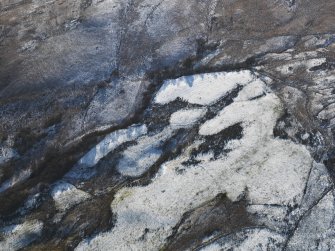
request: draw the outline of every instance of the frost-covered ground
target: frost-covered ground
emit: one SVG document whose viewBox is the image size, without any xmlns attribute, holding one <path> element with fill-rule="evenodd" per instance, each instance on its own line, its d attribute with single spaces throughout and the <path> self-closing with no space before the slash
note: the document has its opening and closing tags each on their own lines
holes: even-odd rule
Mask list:
<svg viewBox="0 0 335 251">
<path fill-rule="evenodd" d="M 278 250 L 333 250 L 335 245 L 334 193 L 335 163 L 335 2 L 324 0 L 124 0 L 50 0 L 46 1 L 0 0 L 0 250 Z"/>
<path fill-rule="evenodd" d="M 312 205 L 306 205 L 306 200 L 313 204 L 322 199 L 329 209 L 334 211 L 334 200 L 329 198 L 331 192 L 323 199 L 324 185 L 328 190 L 332 185 L 323 165 L 317 167 L 325 172 L 322 180 L 317 180 L 311 189 L 307 184 L 316 165 L 306 148 L 291 141 L 273 137 L 273 132 L 277 121 L 283 113 L 283 106 L 279 98 L 268 89 L 265 82 L 249 71 L 195 75 L 165 82 L 155 97 L 155 103 L 169 103 L 180 97 L 190 103 L 201 104 L 201 108 L 191 110 L 183 117 L 181 124 L 195 127 L 199 135 L 197 139 L 185 148 L 179 156 L 161 164 L 158 172 L 148 185 L 120 189 L 111 203 L 111 207 L 116 216 L 116 221 L 113 229 L 81 243 L 76 250 L 104 250 L 114 246 L 119 250 L 159 250 L 167 245 L 169 236 L 173 235 L 174 229 L 186 213 L 213 199 L 217 194 L 224 193 L 233 203 L 242 199 L 246 201 L 246 210 L 250 215 L 253 227 L 251 230 L 241 228 L 237 234 L 247 239 L 233 243 L 231 239 L 217 239 L 220 229 L 210 237 L 201 236 L 197 238 L 207 238 L 206 242 L 214 242 L 203 250 L 220 250 L 235 246 L 240 250 L 252 250 L 260 246 L 263 250 L 284 248 L 284 246 L 293 247 L 302 240 L 297 233 L 289 240 L 285 228 L 289 229 L 299 222 L 299 216 L 311 209 Z M 214 156 L 214 151 L 193 155 L 204 144 L 212 144 L 206 141 L 206 136 L 219 137 L 219 133 L 235 125 L 242 126 L 242 138 L 227 140 L 224 146 L 217 145 L 213 147 L 220 151 L 218 156 Z M 221 110 L 211 119 L 207 119 L 204 112 L 238 85 L 242 88 L 232 103 Z M 171 135 L 171 120 L 179 113 L 186 113 L 188 110 L 181 110 L 172 114 L 169 126 L 165 127 L 159 134 Z M 142 158 L 151 154 L 146 152 L 146 140 L 139 139 L 136 149 L 142 149 Z M 126 169 L 138 169 L 141 165 L 131 165 L 121 162 Z M 330 239 L 325 239 L 322 245 L 331 246 Z M 272 226 L 276 222 L 283 224 L 282 228 Z M 195 162 L 191 164 L 186 164 L 192 157 Z M 324 234 L 328 234 L 329 229 L 325 226 Z M 306 231 L 311 231 L 312 226 L 308 226 Z M 312 190 L 306 195 L 307 188 Z M 150 146 L 155 146 L 155 139 Z"/>
<path fill-rule="evenodd" d="M 276 135 L 278 130 L 285 130 L 280 121 L 285 115 L 285 108 L 280 98 L 271 90 L 274 80 L 257 72 L 246 70 L 200 74 L 165 81 L 155 95 L 147 110 L 146 118 L 141 124 L 118 130 L 107 135 L 81 158 L 63 178 L 51 186 L 49 203 L 54 205 L 55 214 L 52 218 L 53 224 L 61 224 L 68 213 L 83 214 L 76 209 L 86 203 L 95 205 L 95 196 L 103 194 L 107 195 L 105 199 L 113 215 L 113 228 L 83 240 L 77 245 L 76 250 L 143 250 L 178 249 L 225 250 L 229 249 L 240 250 L 298 250 L 302 247 L 306 250 L 325 250 L 333 247 L 335 235 L 333 227 L 335 206 L 333 183 L 324 165 L 315 161 L 306 146 Z M 26 220 L 21 224 L 3 227 L 0 245 L 5 250 L 16 250 L 36 241 L 43 231 L 43 221 Z M 40 193 L 25 202 L 24 213 L 41 204 Z M 154 118 L 156 113 L 163 114 L 165 122 L 157 128 Z M 131 181 L 132 186 L 123 186 L 121 176 Z M 110 191 L 119 184 L 120 188 L 112 197 Z M 220 223 L 214 223 L 218 217 Z M 236 221 L 230 222 L 236 216 Z"/>
</svg>

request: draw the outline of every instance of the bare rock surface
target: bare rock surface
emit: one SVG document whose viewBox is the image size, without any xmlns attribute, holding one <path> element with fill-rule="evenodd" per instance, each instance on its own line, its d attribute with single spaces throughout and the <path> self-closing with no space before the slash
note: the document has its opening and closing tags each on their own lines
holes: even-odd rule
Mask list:
<svg viewBox="0 0 335 251">
<path fill-rule="evenodd" d="M 181 0 L 72 0 L 1 0 L 0 5 L 0 250 L 321 250 L 333 250 L 335 245 L 334 205 L 335 155 L 335 2 L 324 0 L 233 0 Z"/>
</svg>

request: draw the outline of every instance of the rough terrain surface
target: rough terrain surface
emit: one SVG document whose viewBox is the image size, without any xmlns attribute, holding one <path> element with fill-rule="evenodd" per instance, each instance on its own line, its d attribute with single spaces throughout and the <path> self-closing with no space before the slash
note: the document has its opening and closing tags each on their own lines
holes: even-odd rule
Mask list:
<svg viewBox="0 0 335 251">
<path fill-rule="evenodd" d="M 0 250 L 250 250 L 335 250 L 335 14 L 335 2 L 327 0 L 140 0 L 0 0 Z"/>
</svg>

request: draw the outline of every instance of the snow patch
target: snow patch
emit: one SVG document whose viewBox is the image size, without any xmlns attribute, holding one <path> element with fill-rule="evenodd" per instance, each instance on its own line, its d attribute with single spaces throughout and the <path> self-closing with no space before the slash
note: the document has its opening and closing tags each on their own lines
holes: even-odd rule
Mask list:
<svg viewBox="0 0 335 251">
<path fill-rule="evenodd" d="M 294 74 L 293 73 L 294 71 L 301 67 L 305 67 L 308 72 L 309 72 L 309 69 L 313 67 L 318 66 L 326 62 L 327 61 L 326 58 L 316 58 L 312 59 L 309 59 L 291 63 L 283 65 L 276 68 L 277 71 L 284 75 Z"/>
<path fill-rule="evenodd" d="M 118 171 L 123 175 L 135 177 L 142 175 L 146 171 L 158 160 L 162 153 L 162 145 L 172 134 L 172 130 L 169 126 L 162 132 L 152 136 L 145 136 L 139 139 L 136 145 L 130 147 L 123 152 L 123 156 L 120 160 L 117 166 Z"/>
<path fill-rule="evenodd" d="M 288 250 L 333 250 L 335 245 L 335 232 L 334 228 L 333 223 L 335 219 L 335 203 L 334 192 L 330 190 L 320 201 L 315 207 L 312 207 L 311 211 L 305 215 L 299 223 L 298 227 L 294 233 L 288 244 Z"/>
<path fill-rule="evenodd" d="M 4 146 L 2 148 L 0 145 L 0 165 L 5 163 L 12 159 L 13 158 L 17 156 L 18 156 L 17 152 L 12 148 Z"/>
<path fill-rule="evenodd" d="M 252 204 L 276 204 L 286 206 L 291 206 L 301 202 L 309 171 L 312 164 L 312 158 L 307 150 L 302 146 L 287 140 L 278 139 L 273 137 L 273 129 L 283 110 L 280 100 L 275 94 L 268 93 L 258 99 L 250 100 L 247 93 L 242 93 L 238 102 L 234 102 L 222 110 L 217 116 L 201 125 L 199 132 L 202 136 L 213 135 L 239 122 L 243 128 L 243 137 L 239 140 L 233 140 L 229 142 L 232 151 L 214 160 L 205 155 L 197 158 L 200 163 L 185 167 L 183 163 L 188 160 L 193 149 L 199 146 L 198 141 L 188 146 L 180 156 L 162 164 L 161 170 L 151 181 L 149 185 L 141 187 L 127 187 L 118 191 L 111 206 L 113 211 L 117 216 L 115 227 L 110 231 L 99 235 L 89 241 L 83 241 L 76 250 L 104 250 L 116 245 L 119 250 L 159 250 L 172 232 L 174 227 L 185 213 L 213 198 L 216 194 L 225 193 L 231 200 L 236 201 L 242 194 L 246 193 L 248 202 Z M 166 83 L 156 98 L 156 102 L 169 102 L 178 96 L 192 103 L 209 104 L 242 82 L 246 85 L 251 84 L 253 78 L 251 72 L 245 72 L 208 74 L 202 79 L 210 79 L 214 81 L 209 85 L 197 75 L 189 86 L 184 78 Z M 244 247 L 251 247 L 255 244 L 267 240 L 266 236 L 271 234 L 262 231 L 254 236 Z M 221 86 L 227 75 L 236 77 L 236 82 L 227 82 L 230 88 Z M 219 88 L 204 88 L 211 85 Z M 141 238 L 145 232 L 146 239 Z M 205 90 L 210 89 L 210 93 Z"/>
<path fill-rule="evenodd" d="M 84 173 L 87 168 L 95 166 L 100 160 L 117 147 L 126 142 L 134 140 L 147 133 L 147 129 L 146 125 L 135 126 L 135 125 L 126 129 L 118 130 L 109 134 L 100 142 L 81 158 L 71 171 L 65 177 L 76 178 L 88 178 L 94 174 L 92 173 Z"/>
<path fill-rule="evenodd" d="M 245 101 L 255 98 L 264 94 L 267 90 L 266 86 L 265 86 L 264 82 L 259 79 L 257 79 L 244 87 L 239 93 L 237 97 L 233 100 L 236 101 Z"/>
<path fill-rule="evenodd" d="M 90 198 L 91 196 L 87 193 L 83 191 L 78 189 L 74 186 L 68 183 L 62 182 L 55 184 L 51 192 L 51 195 L 55 202 L 56 206 L 59 211 L 64 211 L 69 208 L 73 206 Z"/>
<path fill-rule="evenodd" d="M 271 203 L 276 204 L 293 204 L 296 200 L 300 201 L 302 196 L 307 177 L 312 164 L 312 160 L 308 152 L 305 148 L 292 143 L 292 142 L 273 138 L 273 129 L 282 112 L 282 108 L 279 99 L 273 94 L 269 94 L 259 99 L 250 101 L 236 102 L 225 108 L 214 118 L 204 123 L 200 128 L 199 133 L 202 135 L 213 135 L 230 126 L 238 123 L 242 123 L 244 137 L 238 141 L 232 141 L 230 145 L 235 145 L 234 150 L 229 155 L 230 159 L 235 159 L 234 165 L 236 169 L 236 173 L 231 176 L 229 180 L 235 180 L 239 183 L 244 182 L 248 190 L 249 199 L 254 203 L 261 204 Z M 277 150 L 273 154 L 273 149 Z"/>
<path fill-rule="evenodd" d="M 203 105 L 208 105 L 216 101 L 221 97 L 239 85 L 245 85 L 255 79 L 255 76 L 249 71 L 246 70 L 238 72 L 200 74 L 200 75 L 187 76 L 172 80 L 166 80 L 158 92 L 155 98 L 155 102 L 161 104 L 166 104 L 173 101 L 179 97 L 180 98 L 189 102 L 189 103 Z"/>
<path fill-rule="evenodd" d="M 184 128 L 192 127 L 196 122 L 204 116 L 207 110 L 208 109 L 201 108 L 197 108 L 199 109 L 186 109 L 180 110 L 172 114 L 170 118 L 170 125 L 173 129 Z"/>
<path fill-rule="evenodd" d="M 100 142 L 86 154 L 79 160 L 78 164 L 83 165 L 87 167 L 91 167 L 97 164 L 99 160 L 105 156 L 110 152 L 123 143 L 129 141 L 137 139 L 140 136 L 147 133 L 147 128 L 145 124 L 140 126 L 133 126 L 129 128 L 125 129 L 119 130 L 108 135 Z"/>
<path fill-rule="evenodd" d="M 211 251 L 232 250 L 236 251 L 257 250 L 280 250 L 283 245 L 285 241 L 285 237 L 275 232 L 265 229 L 248 229 L 238 233 L 232 238 L 227 237 L 213 243 L 206 247 L 201 249 L 201 251 Z"/>
<path fill-rule="evenodd" d="M 43 223 L 40 221 L 27 221 L 23 223 L 16 225 L 7 226 L 1 229 L 0 232 L 2 238 L 0 240 L 0 250 L 4 250 L 9 251 L 22 249 L 28 245 L 40 236 L 42 232 L 43 227 Z"/>
</svg>

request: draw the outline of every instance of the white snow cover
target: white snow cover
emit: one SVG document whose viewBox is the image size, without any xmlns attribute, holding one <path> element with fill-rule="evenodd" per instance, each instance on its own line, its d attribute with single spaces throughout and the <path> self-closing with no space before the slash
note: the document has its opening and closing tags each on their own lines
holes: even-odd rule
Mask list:
<svg viewBox="0 0 335 251">
<path fill-rule="evenodd" d="M 196 108 L 192 109 L 186 109 L 180 110 L 172 114 L 170 118 L 170 125 L 166 127 L 163 131 L 157 134 L 153 135 L 146 135 L 139 138 L 136 145 L 130 147 L 123 152 L 123 158 L 121 158 L 117 166 L 118 171 L 123 175 L 135 177 L 142 175 L 152 165 L 158 160 L 162 153 L 161 145 L 169 138 L 172 136 L 174 130 L 181 128 L 185 128 L 192 127 L 199 119 L 205 115 L 207 109 L 203 108 Z"/>
<path fill-rule="evenodd" d="M 186 109 L 180 110 L 172 114 L 170 118 L 170 126 L 174 129 L 191 127 L 192 126 L 201 118 L 206 114 L 206 109 L 202 108 L 196 108 L 194 109 Z"/>
<path fill-rule="evenodd" d="M 12 159 L 13 157 L 17 156 L 17 152 L 12 148 L 5 146 L 0 146 L 0 165 L 5 163 Z"/>
<path fill-rule="evenodd" d="M 157 94 L 155 98 L 155 102 L 161 104 L 166 104 L 178 98 L 178 97 L 189 102 L 193 104 L 207 105 L 212 103 L 216 101 L 221 97 L 239 85 L 245 85 L 255 79 L 255 76 L 249 71 L 241 71 L 239 72 L 230 72 L 202 74 L 182 77 L 177 79 L 165 81 L 163 85 Z"/>
<path fill-rule="evenodd" d="M 130 147 L 123 152 L 123 158 L 121 158 L 117 166 L 118 171 L 123 175 L 130 176 L 134 177 L 139 176 L 145 172 L 148 168 L 156 162 L 161 155 L 162 151 L 160 147 L 162 143 L 168 139 L 172 134 L 172 130 L 169 126 L 161 132 L 157 134 L 153 135 L 147 135 L 139 138 L 136 145 Z"/>
<path fill-rule="evenodd" d="M 240 102 L 235 102 L 221 111 L 218 116 L 202 125 L 199 132 L 202 135 L 213 135 L 228 127 L 237 123 L 242 123 L 244 136 L 240 141 L 231 142 L 230 146 L 236 150 L 230 153 L 230 157 L 237 160 L 244 155 L 242 165 L 237 173 L 231 176 L 230 180 L 235 180 L 234 175 L 238 183 L 243 182 L 247 188 L 248 186 L 249 198 L 253 203 L 284 204 L 290 204 L 297 200 L 300 201 L 308 173 L 312 165 L 312 160 L 308 152 L 305 148 L 288 141 L 273 138 L 273 129 L 278 118 L 281 113 L 281 106 L 278 98 L 273 94 L 269 94 L 257 100 Z M 235 168 L 239 165 L 237 161 Z"/>
<path fill-rule="evenodd" d="M 256 80 L 245 86 L 244 87 L 239 93 L 237 97 L 233 100 L 236 101 L 246 101 L 253 98 L 260 96 L 265 93 L 267 89 L 264 82 L 259 79 Z"/>
<path fill-rule="evenodd" d="M 311 211 L 302 218 L 297 229 L 294 233 L 288 244 L 288 250 L 316 250 L 320 251 L 327 250 L 334 250 L 335 244 L 335 230 L 333 225 L 335 218 L 335 202 L 334 191 L 332 190 L 327 193 L 319 202 L 318 204 L 311 208 Z"/>
<path fill-rule="evenodd" d="M 226 238 L 224 242 L 219 244 L 220 240 L 206 247 L 201 249 L 201 251 L 211 251 L 232 250 L 236 251 L 263 250 L 277 250 L 278 246 L 282 246 L 286 240 L 285 236 L 283 236 L 275 232 L 264 229 L 247 229 L 247 230 L 237 233 L 237 236 L 241 238 L 241 242 L 237 242 L 235 238 Z"/>
<path fill-rule="evenodd" d="M 200 135 L 213 135 L 236 123 L 241 123 L 243 130 L 243 139 L 230 141 L 229 147 L 233 150 L 226 155 L 216 160 L 212 160 L 207 156 L 199 157 L 201 163 L 186 167 L 182 174 L 176 170 L 183 167 L 182 163 L 189 159 L 189 152 L 198 146 L 196 142 L 187 148 L 182 155 L 163 164 L 160 171 L 148 186 L 140 187 L 129 187 L 121 189 L 115 196 L 111 206 L 113 211 L 117 216 L 115 226 L 111 231 L 103 233 L 88 241 L 83 241 L 76 250 L 105 250 L 116 245 L 119 250 L 159 250 L 184 213 L 211 199 L 218 193 L 226 193 L 229 198 L 234 201 L 247 190 L 247 199 L 250 204 L 271 204 L 292 205 L 301 201 L 308 174 L 312 164 L 312 159 L 305 147 L 297 145 L 290 141 L 273 137 L 273 129 L 277 120 L 282 114 L 282 107 L 279 98 L 270 92 L 264 96 L 254 100 L 237 101 L 226 107 L 214 118 L 204 123 L 200 128 Z M 246 86 L 250 80 L 256 80 L 249 71 L 245 71 L 230 74 L 226 73 L 206 74 L 206 79 L 212 80 L 206 84 L 199 80 L 190 85 L 186 84 L 179 79 L 164 88 L 156 100 L 161 103 L 172 101 L 176 93 L 191 102 L 208 104 L 225 94 L 238 83 L 244 82 Z M 211 88 L 220 86 L 226 82 L 231 88 Z M 235 83 L 232 82 L 232 75 L 235 79 Z M 225 82 L 225 75 L 229 81 Z M 215 83 L 215 79 L 221 84 Z M 145 238 L 141 238 L 145 232 Z"/>
<path fill-rule="evenodd" d="M 40 236 L 43 228 L 43 223 L 40 221 L 27 221 L 21 224 L 8 226 L 1 229 L 0 230 L 0 235 L 1 233 L 2 237 L 0 240 L 0 250 L 7 251 L 18 250 L 28 245 L 33 241 Z"/>
<path fill-rule="evenodd" d="M 119 130 L 112 133 L 108 135 L 100 142 L 86 154 L 78 161 L 78 165 L 87 167 L 91 167 L 97 164 L 100 159 L 104 157 L 118 146 L 125 142 L 137 139 L 140 136 L 147 133 L 147 128 L 145 124 L 140 126 L 132 126 L 126 129 Z"/>
<path fill-rule="evenodd" d="M 157 134 L 153 135 L 146 135 L 139 138 L 136 145 L 130 147 L 123 152 L 123 157 L 119 162 L 117 166 L 118 171 L 123 175 L 135 177 L 142 175 L 151 166 L 158 160 L 162 153 L 161 146 L 167 139 L 171 137 L 174 130 L 181 128 L 185 128 L 192 127 L 199 119 L 205 115 L 207 109 L 203 108 L 196 108 L 192 109 L 186 109 L 180 110 L 172 114 L 170 118 L 170 125 L 166 127 L 163 131 Z"/>
<path fill-rule="evenodd" d="M 310 68 L 321 65 L 327 61 L 326 58 L 315 58 L 313 59 L 309 59 L 295 62 L 283 65 L 276 68 L 277 71 L 284 75 L 292 74 L 294 71 L 295 70 L 300 67 L 306 67 L 308 72 Z"/>
<path fill-rule="evenodd" d="M 61 211 L 64 211 L 69 208 L 81 202 L 90 198 L 91 196 L 87 193 L 83 191 L 78 189 L 74 186 L 71 184 L 63 182 L 58 182 L 60 183 L 55 184 L 51 192 L 51 195 L 55 202 L 57 209 Z"/>
</svg>

